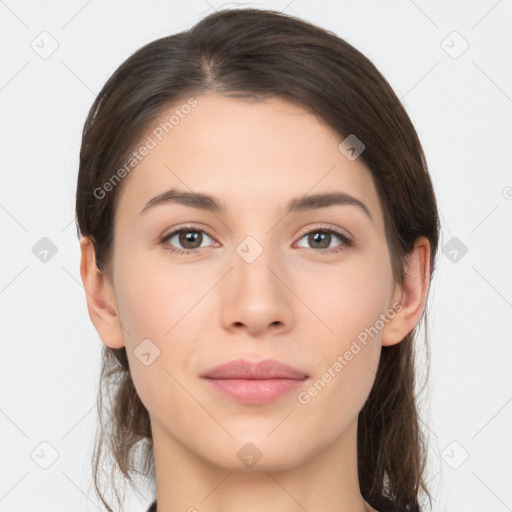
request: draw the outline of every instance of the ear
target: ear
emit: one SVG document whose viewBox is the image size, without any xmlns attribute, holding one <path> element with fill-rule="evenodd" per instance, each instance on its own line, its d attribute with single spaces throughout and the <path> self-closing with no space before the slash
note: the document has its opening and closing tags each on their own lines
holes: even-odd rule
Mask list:
<svg viewBox="0 0 512 512">
<path fill-rule="evenodd" d="M 87 306 L 90 318 L 100 338 L 104 344 L 111 348 L 120 348 L 125 345 L 121 326 L 119 322 L 116 303 L 112 285 L 106 276 L 99 270 L 97 266 L 94 246 L 90 238 L 82 236 L 80 240 L 81 256 L 80 273 L 82 281 L 86 294 Z"/>
<path fill-rule="evenodd" d="M 401 304 L 394 308 L 396 314 L 385 326 L 382 332 L 382 345 L 387 346 L 396 344 L 402 341 L 409 332 L 418 324 L 424 309 L 430 283 L 430 243 L 426 237 L 418 237 L 408 258 L 406 269 L 405 281 L 402 287 L 397 283 L 393 297 L 392 304 Z"/>
</svg>

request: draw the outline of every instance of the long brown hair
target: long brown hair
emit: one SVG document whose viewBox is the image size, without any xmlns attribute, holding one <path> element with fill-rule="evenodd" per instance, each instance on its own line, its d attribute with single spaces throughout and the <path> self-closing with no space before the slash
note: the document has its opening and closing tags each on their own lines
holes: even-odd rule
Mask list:
<svg viewBox="0 0 512 512">
<path fill-rule="evenodd" d="M 295 17 L 271 10 L 243 8 L 217 11 L 201 20 L 189 30 L 151 42 L 134 53 L 110 77 L 92 105 L 83 130 L 76 201 L 77 227 L 79 234 L 90 237 L 94 244 L 98 267 L 106 276 L 110 275 L 114 212 L 124 182 L 108 187 L 104 186 L 127 160 L 136 145 L 159 116 L 169 108 L 209 90 L 231 97 L 258 100 L 274 96 L 288 100 L 314 113 L 342 137 L 354 134 L 366 145 L 361 158 L 371 172 L 377 188 L 385 222 L 385 230 L 394 279 L 401 284 L 404 279 L 404 264 L 418 236 L 427 236 L 431 247 L 431 278 L 434 271 L 440 226 L 435 197 L 425 158 L 416 132 L 405 110 L 385 78 L 363 54 L 335 34 Z M 425 483 L 426 439 L 419 424 L 414 361 L 415 328 L 399 344 L 383 347 L 375 383 L 359 415 L 358 432 L 358 468 L 361 493 L 370 504 L 377 508 L 383 497 L 389 497 L 405 510 L 419 510 L 421 495 L 431 498 Z M 149 414 L 137 394 L 130 373 L 125 348 L 114 349 L 103 346 L 101 378 L 98 396 L 99 423 L 93 457 L 93 477 L 96 491 L 108 510 L 112 511 L 102 492 L 101 473 L 110 467 L 111 473 L 105 484 L 111 487 L 118 470 L 134 488 L 132 477 L 137 475 L 154 476 L 154 462 Z M 426 321 L 426 305 L 421 318 Z M 117 489 L 113 489 L 120 506 Z"/>
</svg>

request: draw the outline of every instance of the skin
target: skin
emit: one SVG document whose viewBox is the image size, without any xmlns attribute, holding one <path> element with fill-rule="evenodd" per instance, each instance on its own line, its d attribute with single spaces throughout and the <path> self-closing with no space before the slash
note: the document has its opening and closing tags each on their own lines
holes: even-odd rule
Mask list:
<svg viewBox="0 0 512 512">
<path fill-rule="evenodd" d="M 350 162 L 337 148 L 343 139 L 308 111 L 278 98 L 254 104 L 209 92 L 197 97 L 198 104 L 127 176 L 116 213 L 112 276 L 99 273 L 89 238 L 81 239 L 81 274 L 91 319 L 103 343 L 112 348 L 126 347 L 134 384 L 151 417 L 159 511 L 243 512 L 329 512 L 374 510 L 361 497 L 357 474 L 357 417 L 373 385 L 382 346 L 400 343 L 421 318 L 429 286 L 429 242 L 419 237 L 409 260 L 404 288 L 393 281 L 379 198 L 371 174 L 360 158 Z M 240 358 L 256 361 L 272 357 L 305 371 L 310 377 L 301 388 L 264 405 L 239 404 L 211 389 L 198 375 L 222 363 Z M 308 404 L 301 404 L 296 396 L 317 381 L 365 328 L 371 326 L 398 301 L 403 306 L 381 329 Z M 140 213 L 150 199 L 171 188 L 213 194 L 226 204 L 226 213 L 214 213 L 175 203 L 160 205 Z M 284 216 L 285 206 L 292 197 L 342 190 L 365 203 L 374 220 L 353 205 L 336 205 Z M 323 253 L 322 245 L 302 234 L 329 227 L 351 236 L 355 244 L 338 253 Z M 189 224 L 208 233 L 194 244 L 182 245 L 177 237 L 160 244 L 160 237 Z M 250 264 L 235 251 L 248 235 L 254 238 L 264 251 Z M 147 367 L 133 353 L 143 339 L 150 339 L 161 354 Z M 257 447 L 262 457 L 249 469 L 236 454 L 249 441 Z M 169 244 L 176 248 L 199 247 L 193 254 L 170 253 Z M 344 242 L 332 234 L 328 248 L 343 246 Z M 161 116 L 166 121 L 173 108 Z"/>
</svg>

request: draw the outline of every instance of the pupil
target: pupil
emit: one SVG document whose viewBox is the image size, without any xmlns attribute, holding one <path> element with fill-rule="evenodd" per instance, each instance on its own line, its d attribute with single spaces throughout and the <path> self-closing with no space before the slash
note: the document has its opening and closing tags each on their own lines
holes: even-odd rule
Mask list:
<svg viewBox="0 0 512 512">
<path fill-rule="evenodd" d="M 325 242 L 325 241 L 330 234 L 328 233 L 318 232 L 313 235 L 313 243 L 321 242 Z M 325 244 L 325 243 L 322 244 L 320 248 L 324 248 L 329 246 L 329 243 Z"/>
<path fill-rule="evenodd" d="M 194 231 L 190 231 L 182 233 L 182 236 L 180 242 L 181 244 L 186 246 L 186 243 L 193 243 L 195 238 L 196 239 L 197 239 L 199 235 L 199 233 Z"/>
</svg>

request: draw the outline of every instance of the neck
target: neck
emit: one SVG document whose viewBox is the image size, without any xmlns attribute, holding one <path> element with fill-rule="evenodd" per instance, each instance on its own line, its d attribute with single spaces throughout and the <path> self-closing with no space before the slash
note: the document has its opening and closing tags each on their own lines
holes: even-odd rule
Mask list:
<svg viewBox="0 0 512 512">
<path fill-rule="evenodd" d="M 305 512 L 365 512 L 373 509 L 366 505 L 360 493 L 357 469 L 357 420 L 346 428 L 341 437 L 330 443 L 317 452 L 309 454 L 288 467 L 281 467 L 265 464 L 263 456 L 252 468 L 243 470 L 217 466 L 201 457 L 167 432 L 157 423 L 152 423 L 158 508 L 158 512 L 240 512 Z M 234 452 L 240 449 L 233 447 Z"/>
</svg>

